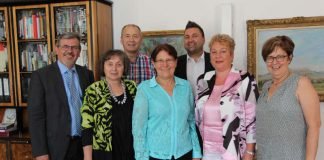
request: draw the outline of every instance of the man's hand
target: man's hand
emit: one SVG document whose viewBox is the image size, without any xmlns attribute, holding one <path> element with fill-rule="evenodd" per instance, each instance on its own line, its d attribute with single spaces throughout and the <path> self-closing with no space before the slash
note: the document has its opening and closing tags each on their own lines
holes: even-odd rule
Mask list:
<svg viewBox="0 0 324 160">
<path fill-rule="evenodd" d="M 36 160 L 49 160 L 49 156 L 47 155 L 44 155 L 36 157 Z"/>
</svg>

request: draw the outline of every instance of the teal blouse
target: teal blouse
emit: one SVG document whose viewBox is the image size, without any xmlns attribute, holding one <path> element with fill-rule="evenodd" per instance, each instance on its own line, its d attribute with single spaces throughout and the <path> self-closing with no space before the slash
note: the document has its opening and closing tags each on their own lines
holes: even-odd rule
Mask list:
<svg viewBox="0 0 324 160">
<path fill-rule="evenodd" d="M 175 77 L 175 86 L 173 90 L 173 95 L 171 96 L 157 83 L 154 76 L 152 79 L 142 82 L 138 87 L 134 103 L 132 124 L 133 126 L 132 130 L 134 138 L 134 144 L 135 156 L 137 160 L 148 160 L 149 156 L 160 159 L 171 159 L 172 156 L 177 159 L 193 149 L 193 158 L 200 158 L 202 157 L 195 126 L 194 107 L 194 101 L 191 87 L 188 81 Z"/>
</svg>

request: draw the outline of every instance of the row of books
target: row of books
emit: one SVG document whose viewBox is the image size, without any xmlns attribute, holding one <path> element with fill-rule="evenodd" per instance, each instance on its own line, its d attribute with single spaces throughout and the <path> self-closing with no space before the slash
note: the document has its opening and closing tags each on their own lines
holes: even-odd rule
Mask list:
<svg viewBox="0 0 324 160">
<path fill-rule="evenodd" d="M 8 75 L 2 75 L 1 73 L 0 78 L 0 102 L 10 102 L 10 82 L 8 76 L 10 75 L 6 74 Z"/>
<path fill-rule="evenodd" d="M 0 40 L 5 40 L 6 38 L 5 21 L 4 16 L 4 12 L 1 12 L 0 10 Z"/>
<path fill-rule="evenodd" d="M 46 26 L 45 13 L 42 11 L 38 11 L 34 12 L 26 10 L 22 10 L 24 11 L 21 11 L 21 15 L 18 24 L 19 22 L 19 37 L 22 39 L 37 39 L 44 38 L 46 34 Z"/>
<path fill-rule="evenodd" d="M 76 62 L 76 64 L 83 66 L 88 66 L 86 67 L 90 66 L 88 64 L 88 58 L 87 43 L 85 42 L 81 42 L 80 45 L 81 43 L 81 48 L 80 55 Z"/>
<path fill-rule="evenodd" d="M 7 72 L 8 70 L 8 54 L 7 49 L 5 43 L 1 43 L 0 41 L 0 72 Z"/>
<path fill-rule="evenodd" d="M 82 37 L 86 32 L 86 9 L 82 6 L 78 6 L 76 7 L 62 7 L 58 8 L 55 10 L 56 22 L 56 27 L 57 35 L 59 35 L 65 32 L 77 32 L 81 34 Z"/>
<path fill-rule="evenodd" d="M 20 55 L 21 67 L 21 71 L 33 71 L 43 67 L 47 65 L 48 63 L 48 53 L 47 44 L 33 43 L 29 43 L 25 46 L 24 50 L 22 50 Z"/>
</svg>

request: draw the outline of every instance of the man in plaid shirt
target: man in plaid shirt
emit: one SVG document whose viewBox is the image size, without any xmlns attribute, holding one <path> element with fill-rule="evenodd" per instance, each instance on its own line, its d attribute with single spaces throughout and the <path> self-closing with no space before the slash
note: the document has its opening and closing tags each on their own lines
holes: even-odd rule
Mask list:
<svg viewBox="0 0 324 160">
<path fill-rule="evenodd" d="M 154 72 L 154 68 L 152 63 L 151 58 L 143 53 L 139 53 L 139 50 L 141 45 L 142 39 L 141 29 L 137 25 L 133 24 L 127 24 L 122 28 L 121 39 L 121 43 L 123 46 L 124 50 L 128 57 L 130 61 L 129 69 L 128 70 L 127 79 L 133 80 L 138 84 L 145 80 L 152 78 L 155 74 Z"/>
</svg>

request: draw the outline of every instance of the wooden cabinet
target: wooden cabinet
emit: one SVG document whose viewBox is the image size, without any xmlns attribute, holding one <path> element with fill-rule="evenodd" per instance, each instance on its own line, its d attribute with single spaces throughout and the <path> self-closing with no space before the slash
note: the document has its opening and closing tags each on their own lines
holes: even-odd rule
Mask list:
<svg viewBox="0 0 324 160">
<path fill-rule="evenodd" d="M 48 5 L 44 4 L 42 5 L 20 6 L 16 6 L 12 7 L 13 15 L 14 39 L 16 63 L 16 71 L 18 94 L 18 106 L 27 106 L 28 92 L 29 84 L 32 71 L 36 70 L 45 66 L 49 64 L 48 52 L 51 51 L 50 38 L 50 28 L 48 27 L 49 21 L 49 9 Z"/>
<path fill-rule="evenodd" d="M 99 55 L 105 51 L 112 48 L 112 27 L 111 4 L 98 1 L 82 1 L 78 2 L 52 3 L 46 4 L 15 6 L 12 7 L 14 32 L 15 58 L 16 58 L 15 63 L 17 82 L 17 106 L 27 106 L 28 92 L 29 83 L 32 71 L 40 68 L 52 63 L 56 60 L 55 52 L 53 50 L 55 44 L 58 36 L 64 32 L 78 32 L 81 37 L 81 53 L 79 58 L 77 64 L 85 66 L 94 71 L 96 79 L 100 79 L 98 69 Z"/>
<path fill-rule="evenodd" d="M 16 133 L 9 137 L 1 137 L 0 140 L 0 159 L 3 160 L 31 160 L 35 159 L 32 156 L 32 150 L 28 133 L 24 132 L 24 134 L 20 134 Z"/>
<path fill-rule="evenodd" d="M 7 148 L 7 143 L 5 140 L 2 144 L 0 141 L 0 159 L 3 160 L 7 159 L 7 153 L 8 155 L 7 151 L 8 153 Z"/>
<path fill-rule="evenodd" d="M 13 60 L 13 55 L 11 47 L 12 42 L 11 39 L 9 25 L 10 27 L 9 20 L 9 12 L 8 7 L 0 7 L 0 106 L 13 106 L 15 103 L 14 85 L 15 85 L 13 78 L 13 65 L 12 65 L 14 58 Z"/>
<path fill-rule="evenodd" d="M 27 143 L 30 141 L 15 141 L 10 144 L 11 155 L 11 159 L 14 160 L 31 160 L 33 159 L 32 155 L 31 144 Z"/>
<path fill-rule="evenodd" d="M 94 71 L 96 80 L 100 80 L 99 67 L 99 55 L 112 48 L 112 30 L 112 2 L 108 0 L 59 0 L 55 1 L 43 0 L 8 0 L 0 2 L 0 20 L 0 116 L 6 108 L 16 108 L 18 127 L 19 132 L 28 127 L 28 119 L 26 111 L 28 96 L 29 84 L 32 72 L 56 61 L 56 54 L 54 50 L 57 37 L 64 32 L 78 32 L 81 36 L 81 45 L 82 43 L 81 56 L 76 63 L 85 66 Z M 0 159 L 32 159 L 30 140 L 19 137 L 14 140 L 10 137 L 4 138 L 0 136 Z"/>
</svg>

